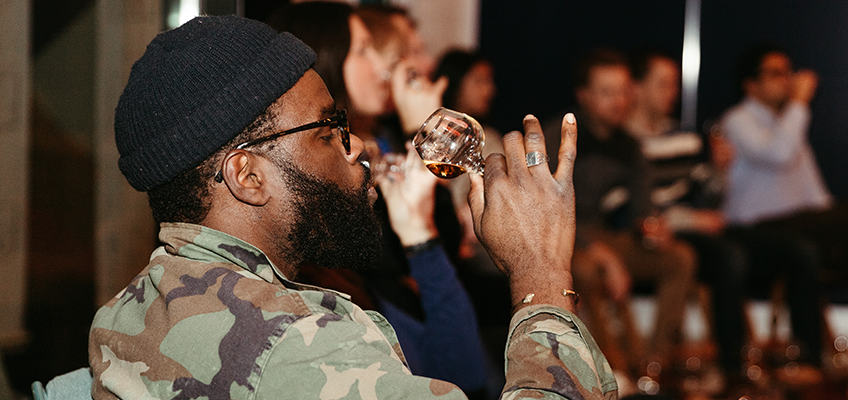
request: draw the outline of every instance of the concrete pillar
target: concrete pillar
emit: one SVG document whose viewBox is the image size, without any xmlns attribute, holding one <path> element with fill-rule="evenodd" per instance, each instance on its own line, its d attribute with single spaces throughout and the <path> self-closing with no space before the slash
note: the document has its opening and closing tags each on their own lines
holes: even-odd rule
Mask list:
<svg viewBox="0 0 848 400">
<path fill-rule="evenodd" d="M 29 170 L 29 112 L 31 88 L 30 62 L 30 5 L 28 1 L 12 0 L 0 0 L 0 172 L 0 249 L 3 259 L 0 263 L 0 348 L 21 344 L 26 338 L 23 324 L 25 311 L 27 255 L 27 214 Z"/>
<path fill-rule="evenodd" d="M 144 194 L 137 192 L 129 186 L 117 166 L 118 154 L 114 139 L 114 111 L 121 93 L 127 81 L 132 63 L 142 55 L 147 45 L 160 30 L 162 25 L 162 0 L 96 0 L 97 14 L 94 142 L 96 179 L 95 190 L 95 259 L 96 301 L 100 306 L 123 289 L 145 265 L 155 245 L 156 229 Z"/>
</svg>

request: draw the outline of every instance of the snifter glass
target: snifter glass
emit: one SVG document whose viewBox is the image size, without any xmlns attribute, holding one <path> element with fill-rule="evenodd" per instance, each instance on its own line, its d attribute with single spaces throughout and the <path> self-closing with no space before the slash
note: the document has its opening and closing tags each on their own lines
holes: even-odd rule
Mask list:
<svg viewBox="0 0 848 400">
<path fill-rule="evenodd" d="M 426 120 L 413 139 L 414 146 L 427 167 L 435 175 L 442 178 L 454 178 L 466 172 L 472 172 L 482 175 L 484 169 L 482 154 L 485 136 L 481 125 L 473 118 L 466 114 L 441 107 L 437 110 Z"/>
</svg>

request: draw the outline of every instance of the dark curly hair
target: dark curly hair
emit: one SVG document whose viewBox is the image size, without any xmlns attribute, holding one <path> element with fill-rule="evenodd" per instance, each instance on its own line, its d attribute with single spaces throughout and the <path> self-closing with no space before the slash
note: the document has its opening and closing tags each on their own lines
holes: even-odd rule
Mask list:
<svg viewBox="0 0 848 400">
<path fill-rule="evenodd" d="M 259 137 L 271 130 L 274 119 L 273 104 L 268 108 L 240 133 L 194 168 L 188 169 L 169 181 L 147 192 L 149 205 L 152 211 L 153 217 L 157 223 L 168 222 L 181 222 L 198 224 L 204 220 L 211 207 L 211 200 L 209 196 L 209 189 L 215 174 L 218 170 L 225 155 L 240 143 Z"/>
</svg>

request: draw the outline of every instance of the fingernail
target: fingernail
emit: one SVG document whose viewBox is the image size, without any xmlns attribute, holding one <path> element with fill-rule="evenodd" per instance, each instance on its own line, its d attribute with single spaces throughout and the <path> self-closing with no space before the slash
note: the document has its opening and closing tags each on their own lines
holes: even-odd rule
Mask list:
<svg viewBox="0 0 848 400">
<path fill-rule="evenodd" d="M 531 119 L 535 119 L 535 116 L 532 114 L 527 114 L 524 118 L 524 120 Z"/>
<path fill-rule="evenodd" d="M 576 121 L 574 116 L 572 113 L 568 113 L 565 115 L 565 119 L 567 123 L 571 124 L 575 124 Z"/>
</svg>

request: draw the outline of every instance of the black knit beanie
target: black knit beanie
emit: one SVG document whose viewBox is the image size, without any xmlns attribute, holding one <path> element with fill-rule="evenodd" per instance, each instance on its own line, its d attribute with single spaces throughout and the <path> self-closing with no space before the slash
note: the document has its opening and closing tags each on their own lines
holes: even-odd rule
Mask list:
<svg viewBox="0 0 848 400">
<path fill-rule="evenodd" d="M 129 80 L 116 108 L 115 123 L 116 143 L 120 154 L 119 168 L 136 190 L 147 191 L 169 181 L 184 171 L 195 167 L 241 132 L 299 80 L 314 63 L 317 56 L 309 47 L 289 33 L 280 33 L 260 22 L 236 16 L 213 17 L 196 17 L 178 28 L 159 34 L 148 46 L 143 56 L 133 65 Z"/>
</svg>

